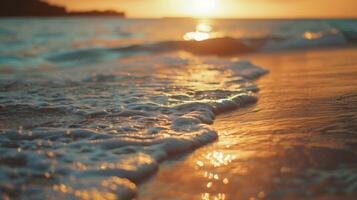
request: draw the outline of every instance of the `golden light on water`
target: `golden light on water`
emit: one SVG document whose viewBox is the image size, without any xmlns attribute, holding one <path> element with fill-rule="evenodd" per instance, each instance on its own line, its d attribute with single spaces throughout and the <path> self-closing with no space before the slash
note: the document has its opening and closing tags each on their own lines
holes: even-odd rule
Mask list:
<svg viewBox="0 0 357 200">
<path fill-rule="evenodd" d="M 202 32 L 211 32 L 212 31 L 212 27 L 210 25 L 203 23 L 201 23 L 196 26 L 196 30 Z"/>
<path fill-rule="evenodd" d="M 210 35 L 209 37 L 209 33 L 203 32 L 189 32 L 185 34 L 184 39 L 188 41 L 189 40 L 201 41 L 209 39 Z"/>
<path fill-rule="evenodd" d="M 183 39 L 187 41 L 191 40 L 200 41 L 206 40 L 210 38 L 211 38 L 211 34 L 212 28 L 211 26 L 205 23 L 201 23 L 196 26 L 196 31 L 192 32 L 188 32 L 184 35 Z"/>
<path fill-rule="evenodd" d="M 335 35 L 339 33 L 340 32 L 336 29 L 329 29 L 331 30 L 326 30 L 318 32 L 312 32 L 308 31 L 304 32 L 303 36 L 306 40 L 307 39 L 311 40 L 321 38 L 327 35 Z"/>
</svg>

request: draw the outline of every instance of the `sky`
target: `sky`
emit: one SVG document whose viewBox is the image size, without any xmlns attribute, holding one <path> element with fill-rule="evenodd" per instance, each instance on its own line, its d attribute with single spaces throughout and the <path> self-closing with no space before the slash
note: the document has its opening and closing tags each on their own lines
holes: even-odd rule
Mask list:
<svg viewBox="0 0 357 200">
<path fill-rule="evenodd" d="M 139 18 L 181 17 L 206 17 L 229 18 L 330 18 L 357 17 L 357 0 L 47 0 L 48 2 L 65 6 L 70 10 L 92 10 L 90 9 L 104 10 L 109 9 L 121 11 L 125 11 L 128 17 Z"/>
</svg>

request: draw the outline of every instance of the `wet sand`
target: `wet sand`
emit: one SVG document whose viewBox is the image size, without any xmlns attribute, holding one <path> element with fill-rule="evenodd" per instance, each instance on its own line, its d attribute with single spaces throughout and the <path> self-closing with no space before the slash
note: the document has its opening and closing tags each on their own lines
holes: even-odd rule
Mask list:
<svg viewBox="0 0 357 200">
<path fill-rule="evenodd" d="M 357 193 L 357 48 L 351 48 L 312 50 L 278 53 L 250 55 L 247 58 L 271 72 L 255 81 L 260 89 L 258 103 L 249 107 L 234 112 L 221 115 L 215 121 L 214 128 L 219 131 L 219 140 L 188 155 L 173 159 L 163 164 L 156 175 L 141 186 L 138 199 L 142 200 L 177 199 L 228 199 L 232 200 L 245 199 L 356 199 Z"/>
</svg>

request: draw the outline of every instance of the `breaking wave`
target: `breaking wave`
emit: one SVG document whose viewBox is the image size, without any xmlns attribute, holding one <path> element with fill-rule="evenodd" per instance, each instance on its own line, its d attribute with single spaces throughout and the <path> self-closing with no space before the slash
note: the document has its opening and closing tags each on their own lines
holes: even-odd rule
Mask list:
<svg viewBox="0 0 357 200">
<path fill-rule="evenodd" d="M 12 197 L 25 197 L 29 199 L 80 198 L 86 195 L 95 195 L 99 198 L 119 197 L 119 199 L 130 199 L 136 195 L 136 185 L 156 171 L 160 162 L 169 158 L 173 155 L 189 151 L 213 141 L 219 136 L 210 126 L 218 113 L 235 110 L 257 101 L 254 93 L 258 88 L 249 81 L 266 73 L 266 71 L 246 61 L 215 61 L 209 60 L 189 66 L 187 70 L 197 69 L 205 78 L 196 77 L 197 73 L 177 75 L 173 77 L 147 75 L 97 74 L 74 80 L 67 80 L 59 78 L 34 77 L 26 80 L 2 79 L 0 98 L 0 130 L 0 158 L 1 178 L 0 191 Z M 169 59 L 171 63 L 191 63 L 181 58 L 160 56 L 158 59 L 163 61 Z"/>
<path fill-rule="evenodd" d="M 0 21 L 0 192 L 12 198 L 43 199 L 80 199 L 90 196 L 94 196 L 99 199 L 129 199 L 135 196 L 137 185 L 156 171 L 163 160 L 169 159 L 172 155 L 190 151 L 217 139 L 218 135 L 210 126 L 218 114 L 241 108 L 257 101 L 255 93 L 259 88 L 251 81 L 268 72 L 248 61 L 234 58 L 245 53 L 351 45 L 356 44 L 356 30 L 327 25 L 323 22 L 311 22 L 313 26 L 320 24 L 320 29 L 305 28 L 305 21 L 301 30 L 295 30 L 297 22 L 276 22 L 282 30 L 275 34 L 270 23 L 255 22 L 254 28 L 240 24 L 239 32 L 248 32 L 242 35 L 222 35 L 201 41 L 187 41 L 171 36 L 171 24 L 165 29 L 165 21 L 135 21 L 108 20 L 104 22 L 94 17 L 93 21 L 61 19 L 54 19 L 42 21 L 17 19 Z M 180 32 L 181 39 L 186 30 L 186 23 L 178 25 L 185 31 L 174 30 L 173 36 Z M 286 25 L 292 33 L 288 35 L 281 34 L 287 32 Z M 255 36 L 255 32 L 269 33 Z M 236 23 L 228 21 L 229 27 Z M 227 34 L 235 31 L 226 29 Z M 263 30 L 255 30 L 262 25 Z M 19 26 L 12 26 L 16 22 Z"/>
<path fill-rule="evenodd" d="M 228 37 L 214 38 L 201 41 L 166 41 L 147 44 L 142 44 L 123 46 L 111 48 L 82 49 L 75 51 L 65 52 L 48 56 L 46 60 L 63 66 L 67 64 L 72 65 L 87 64 L 93 62 L 97 62 L 109 59 L 115 59 L 130 56 L 140 55 L 144 54 L 163 53 L 183 51 L 198 55 L 234 56 L 256 52 L 266 52 L 282 50 L 307 49 L 316 48 L 331 47 L 353 45 L 357 44 L 357 32 L 351 31 L 342 32 L 335 29 L 330 29 L 328 30 L 310 32 L 308 31 L 298 36 L 290 38 L 277 37 L 255 38 L 236 38 Z"/>
</svg>

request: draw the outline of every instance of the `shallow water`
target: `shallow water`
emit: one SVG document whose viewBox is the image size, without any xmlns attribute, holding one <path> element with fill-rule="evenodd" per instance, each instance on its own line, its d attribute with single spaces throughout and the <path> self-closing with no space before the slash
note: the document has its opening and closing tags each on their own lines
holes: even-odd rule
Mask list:
<svg viewBox="0 0 357 200">
<path fill-rule="evenodd" d="M 258 89 L 245 77 L 253 77 L 266 73 L 260 68 L 256 67 L 245 61 L 221 61 L 214 65 L 210 64 L 215 60 L 206 61 L 183 56 L 179 58 L 175 56 L 161 55 L 156 58 L 158 62 L 167 59 L 172 64 L 177 63 L 174 70 L 168 71 L 157 69 L 151 64 L 153 57 L 121 62 L 131 67 L 135 67 L 135 62 L 140 62 L 138 68 L 145 68 L 143 73 L 138 69 L 131 72 L 120 67 L 113 67 L 105 74 L 96 73 L 84 78 L 63 78 L 61 70 L 51 69 L 51 74 L 34 72 L 19 79 L 10 78 L 3 82 L 0 101 L 1 105 L 0 115 L 2 132 L 0 136 L 1 152 L 1 189 L 8 195 L 21 198 L 28 197 L 35 199 L 50 198 L 54 193 L 62 198 L 77 198 L 94 193 L 102 198 L 117 195 L 121 198 L 130 198 L 135 195 L 135 184 L 157 171 L 158 163 L 172 155 L 196 148 L 216 139 L 218 134 L 207 125 L 212 124 L 216 114 L 255 102 L 256 98 L 253 92 Z M 79 70 L 66 69 L 65 73 L 90 74 L 89 68 Z M 109 180 L 112 189 L 105 185 Z M 142 64 L 149 58 L 149 63 Z M 151 69 L 150 73 L 144 71 Z"/>
<path fill-rule="evenodd" d="M 213 20 L 129 20 L 104 18 L 82 19 L 53 18 L 49 19 L 0 19 L 0 190 L 2 198 L 51 199 L 55 198 L 84 199 L 88 198 L 129 199 L 136 195 L 137 186 L 157 171 L 162 161 L 169 159 L 174 155 L 191 151 L 218 139 L 218 132 L 211 126 L 218 114 L 242 108 L 257 101 L 256 93 L 260 88 L 252 81 L 268 72 L 264 67 L 251 62 L 249 57 L 245 60 L 240 59 L 242 53 L 267 52 L 288 49 L 351 45 L 355 42 L 355 20 L 259 21 Z"/>
<path fill-rule="evenodd" d="M 356 174 L 357 158 L 357 78 L 357 49 L 349 49 L 321 50 L 255 55 L 248 58 L 270 70 L 270 74 L 262 77 L 255 83 L 260 86 L 259 101 L 255 104 L 238 112 L 233 112 L 219 116 L 213 126 L 219 132 L 219 140 L 213 144 L 199 149 L 193 153 L 176 161 L 172 160 L 162 166 L 154 179 L 143 186 L 139 193 L 139 199 L 147 200 L 156 199 L 201 199 L 205 200 L 216 199 L 328 199 L 355 199 L 357 195 L 357 178 Z M 159 192 L 153 188 L 160 188 Z"/>
<path fill-rule="evenodd" d="M 193 20 L 165 19 L 161 20 L 145 19 L 90 18 L 90 20 L 83 18 L 64 18 L 34 19 L 18 18 L 16 19 L 0 19 L 0 64 L 3 72 L 24 69 L 45 69 L 55 67 L 82 67 L 95 63 L 112 62 L 119 58 L 136 55 L 149 54 L 153 52 L 162 52 L 181 50 L 199 54 L 233 55 L 241 52 L 268 51 L 285 49 L 308 48 L 352 44 L 357 42 L 357 20 Z M 218 43 L 214 43 L 214 47 L 206 48 L 197 43 L 191 44 L 195 41 L 201 41 L 214 38 L 222 38 Z"/>
</svg>

